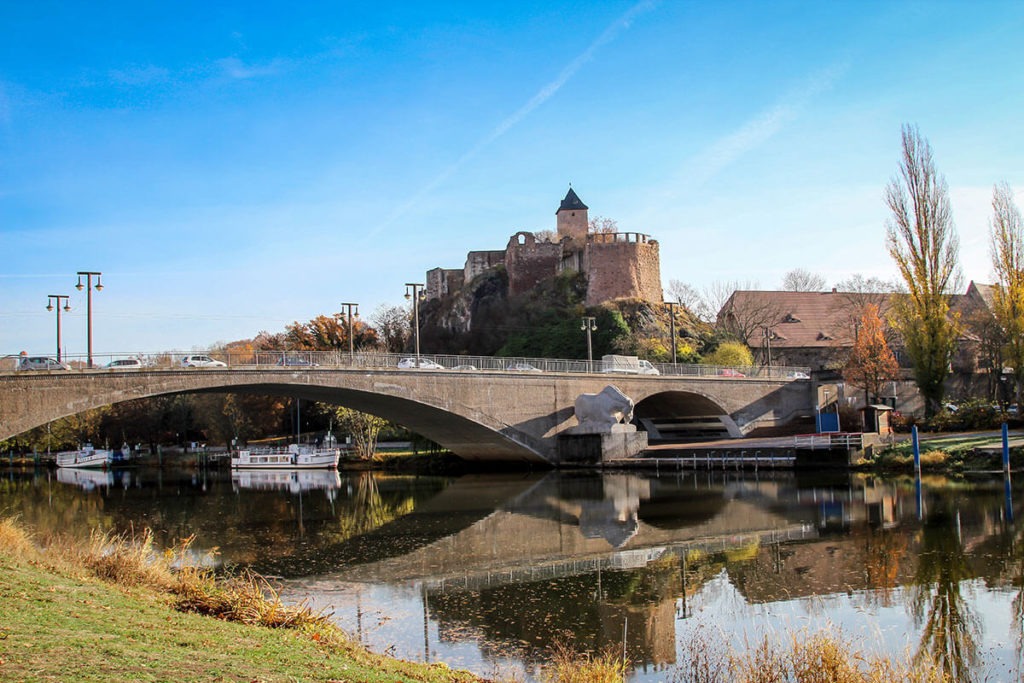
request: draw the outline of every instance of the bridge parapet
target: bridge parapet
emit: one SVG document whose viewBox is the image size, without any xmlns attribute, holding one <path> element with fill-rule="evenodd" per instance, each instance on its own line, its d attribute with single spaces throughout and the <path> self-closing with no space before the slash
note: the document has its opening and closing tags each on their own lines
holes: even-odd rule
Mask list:
<svg viewBox="0 0 1024 683">
<path fill-rule="evenodd" d="M 421 354 L 418 358 L 413 354 L 399 354 L 364 352 L 350 354 L 346 351 L 299 351 L 210 352 L 201 354 L 194 352 L 136 353 L 93 353 L 93 368 L 89 368 L 86 355 L 63 355 L 62 360 L 73 371 L 130 371 L 143 369 L 208 368 L 193 360 L 196 356 L 205 356 L 229 368 L 294 370 L 303 368 L 348 369 L 354 368 L 379 369 L 397 368 L 415 370 L 451 369 L 462 372 L 483 371 L 487 372 L 598 374 L 606 376 L 618 376 L 631 373 L 617 371 L 602 372 L 602 361 L 567 359 Z M 719 377 L 734 379 L 766 379 L 776 381 L 809 379 L 809 368 L 793 366 L 727 366 L 696 364 L 653 363 L 661 376 L 698 378 Z M 0 374 L 16 371 L 18 355 L 8 355 L 0 358 Z M 136 360 L 140 363 L 134 367 L 115 365 L 115 361 Z"/>
</svg>

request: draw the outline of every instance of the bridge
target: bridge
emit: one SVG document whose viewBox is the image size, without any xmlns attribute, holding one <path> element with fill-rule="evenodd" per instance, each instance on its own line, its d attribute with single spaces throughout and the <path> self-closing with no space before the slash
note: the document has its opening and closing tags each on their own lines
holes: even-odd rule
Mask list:
<svg viewBox="0 0 1024 683">
<path fill-rule="evenodd" d="M 181 355 L 165 354 L 143 358 L 142 366 L 127 370 L 102 367 L 95 356 L 92 369 L 79 360 L 70 363 L 71 370 L 18 372 L 0 369 L 0 441 L 56 419 L 124 401 L 171 394 L 199 392 L 256 393 L 290 397 L 345 406 L 388 419 L 430 439 L 467 460 L 512 461 L 557 465 L 567 461 L 558 437 L 577 425 L 573 404 L 581 393 L 597 393 L 612 383 L 636 403 L 634 415 L 641 425 L 687 420 L 713 424 L 736 438 L 757 427 L 779 425 L 814 412 L 813 391 L 800 368 L 719 368 L 714 366 L 659 364 L 660 375 L 597 373 L 589 361 L 433 356 L 410 359 L 403 355 L 324 352 L 253 353 L 227 358 L 217 367 L 181 367 Z"/>
</svg>

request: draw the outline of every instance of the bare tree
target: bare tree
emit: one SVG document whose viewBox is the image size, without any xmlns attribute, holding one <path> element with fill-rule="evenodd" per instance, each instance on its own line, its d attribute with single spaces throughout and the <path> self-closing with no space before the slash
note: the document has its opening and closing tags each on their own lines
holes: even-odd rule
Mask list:
<svg viewBox="0 0 1024 683">
<path fill-rule="evenodd" d="M 885 199 L 892 216 L 887 225 L 887 249 L 897 266 L 908 292 L 894 299 L 894 321 L 913 365 L 916 382 L 926 401 L 926 414 L 931 415 L 940 403 L 944 392 L 943 383 L 948 373 L 957 338 L 957 320 L 950 314 L 949 295 L 959 284 L 958 253 L 959 242 L 952 217 L 946 181 L 936 170 L 930 145 L 920 134 L 916 126 L 904 125 L 902 131 L 902 153 L 898 174 L 887 185 Z"/>
<path fill-rule="evenodd" d="M 588 228 L 590 233 L 615 233 L 619 232 L 617 220 L 600 216 L 597 216 L 589 220 Z"/>
<path fill-rule="evenodd" d="M 706 322 L 710 322 L 714 320 L 718 310 L 711 311 L 702 293 L 690 284 L 676 279 L 671 279 L 666 289 L 667 299 L 674 302 L 678 302 L 692 314 Z"/>
<path fill-rule="evenodd" d="M 720 333 L 733 338 L 750 346 L 759 346 L 765 329 L 774 327 L 783 318 L 783 312 L 777 301 L 769 293 L 745 290 L 736 290 L 721 308 L 717 320 L 717 326 Z"/>
<path fill-rule="evenodd" d="M 822 275 L 814 273 L 802 268 L 796 268 L 786 273 L 783 278 L 781 287 L 783 291 L 807 292 L 819 292 L 824 290 L 826 286 L 826 279 Z"/>
<path fill-rule="evenodd" d="M 534 233 L 535 240 L 539 243 L 550 242 L 557 242 L 558 240 L 557 232 L 555 230 L 545 229 L 546 230 L 541 230 Z"/>
<path fill-rule="evenodd" d="M 404 349 L 411 333 L 410 312 L 408 308 L 400 306 L 389 306 L 382 304 L 374 312 L 371 316 L 371 321 L 386 352 L 393 353 L 401 353 Z"/>
<path fill-rule="evenodd" d="M 1017 404 L 1021 402 L 1022 384 L 1024 380 L 1024 230 L 1020 212 L 1013 199 L 1013 191 L 1006 182 L 994 186 L 992 199 L 993 215 L 991 226 L 991 257 L 998 285 L 994 294 L 994 315 L 1003 332 L 1005 342 L 1004 359 L 1012 366 L 1015 383 Z"/>
</svg>

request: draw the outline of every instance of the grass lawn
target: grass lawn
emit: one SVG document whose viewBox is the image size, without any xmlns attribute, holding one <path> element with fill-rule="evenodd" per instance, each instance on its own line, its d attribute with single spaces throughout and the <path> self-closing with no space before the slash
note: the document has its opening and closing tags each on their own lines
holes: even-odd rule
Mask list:
<svg viewBox="0 0 1024 683">
<path fill-rule="evenodd" d="M 124 587 L 88 576 L 86 572 L 59 570 L 43 562 L 26 560 L 0 546 L 0 681 L 239 681 L 452 682 L 469 683 L 481 680 L 466 672 L 454 672 L 442 665 L 424 666 L 374 655 L 349 642 L 337 630 L 272 628 L 248 625 L 176 610 L 173 596 L 147 586 Z"/>
</svg>

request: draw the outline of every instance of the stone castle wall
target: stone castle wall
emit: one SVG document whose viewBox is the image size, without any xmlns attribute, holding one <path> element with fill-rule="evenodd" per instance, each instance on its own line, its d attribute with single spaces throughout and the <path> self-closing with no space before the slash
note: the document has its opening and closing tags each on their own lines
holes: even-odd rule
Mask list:
<svg viewBox="0 0 1024 683">
<path fill-rule="evenodd" d="M 561 244 L 549 242 L 538 242 L 532 232 L 519 232 L 510 238 L 505 254 L 505 263 L 509 284 L 509 295 L 516 295 L 530 291 L 540 283 L 555 277 L 561 257 L 562 249 Z"/>
<path fill-rule="evenodd" d="M 465 282 L 464 271 L 459 269 L 452 269 L 434 268 L 426 272 L 426 286 L 425 290 L 427 299 L 431 299 L 440 298 L 459 291 L 464 286 Z"/>
<path fill-rule="evenodd" d="M 584 253 L 583 261 L 588 279 L 588 285 L 586 305 L 593 306 L 610 300 L 622 298 L 637 298 L 653 302 L 663 301 L 660 273 L 660 254 L 658 242 L 641 233 L 605 233 L 590 235 Z"/>
<path fill-rule="evenodd" d="M 504 263 L 506 256 L 506 250 L 492 250 L 488 251 L 472 251 L 468 253 L 464 268 L 464 279 L 467 284 L 488 270 Z"/>
</svg>

